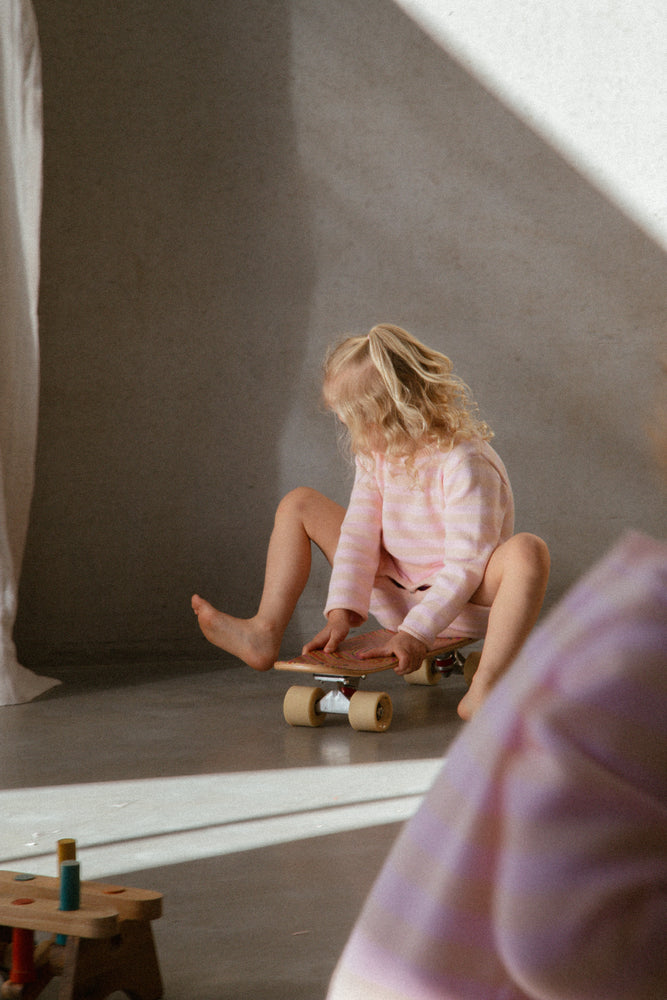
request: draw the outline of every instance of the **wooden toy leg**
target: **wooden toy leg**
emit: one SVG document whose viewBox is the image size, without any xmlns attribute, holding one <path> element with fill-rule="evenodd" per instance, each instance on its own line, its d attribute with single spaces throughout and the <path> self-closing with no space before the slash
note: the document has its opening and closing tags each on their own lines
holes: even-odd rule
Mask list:
<svg viewBox="0 0 667 1000">
<path fill-rule="evenodd" d="M 11 964 L 11 949 L 12 929 L 4 925 L 0 925 L 0 982 L 2 982 L 4 977 L 8 975 Z"/>
<path fill-rule="evenodd" d="M 115 991 L 124 992 L 132 1000 L 160 1000 L 163 995 L 163 988 L 151 926 L 148 921 L 121 921 L 120 934 L 112 938 L 99 940 L 79 938 L 69 936 L 64 949 L 63 964 L 58 1000 L 104 1000 Z"/>
<path fill-rule="evenodd" d="M 33 981 L 21 984 L 12 982 L 8 980 L 0 986 L 0 997 L 4 1000 L 37 1000 L 53 978 L 54 972 L 49 961 L 50 950 L 55 939 L 53 938 L 38 945 L 34 953 L 35 977 Z"/>
<path fill-rule="evenodd" d="M 4 1000 L 36 1000 L 42 993 L 53 979 L 54 973 L 49 961 L 49 956 L 55 937 L 42 942 L 34 949 L 33 959 L 35 970 L 34 978 L 29 982 L 20 983 L 14 982 L 9 979 L 0 986 L 0 997 Z M 3 964 L 5 972 L 9 975 L 9 971 L 12 964 L 11 953 L 8 947 Z M 3 941 L 3 932 L 13 933 L 9 927 L 1 927 L 0 932 L 0 941 Z"/>
</svg>

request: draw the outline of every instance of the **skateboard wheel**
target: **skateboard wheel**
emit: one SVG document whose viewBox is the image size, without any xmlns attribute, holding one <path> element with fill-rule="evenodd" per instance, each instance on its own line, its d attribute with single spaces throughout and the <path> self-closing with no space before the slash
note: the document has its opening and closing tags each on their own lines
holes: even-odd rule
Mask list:
<svg viewBox="0 0 667 1000">
<path fill-rule="evenodd" d="M 463 669 L 464 678 L 469 687 L 477 669 L 482 655 L 480 651 L 472 651 L 466 658 L 464 662 Z"/>
<path fill-rule="evenodd" d="M 325 692 L 319 687 L 306 687 L 298 685 L 289 688 L 284 696 L 283 711 L 285 721 L 292 726 L 298 726 L 319 727 L 324 721 L 326 714 L 317 712 L 317 705 Z"/>
<path fill-rule="evenodd" d="M 380 693 L 357 691 L 352 695 L 349 705 L 349 720 L 351 727 L 358 731 L 379 732 L 385 731 L 391 723 L 393 712 L 391 698 L 385 693 Z"/>
<path fill-rule="evenodd" d="M 405 675 L 405 680 L 408 684 L 419 685 L 426 685 L 431 686 L 437 684 L 440 678 L 439 672 L 435 670 L 435 658 L 431 657 L 427 657 L 422 662 L 420 667 L 415 671 Z"/>
</svg>

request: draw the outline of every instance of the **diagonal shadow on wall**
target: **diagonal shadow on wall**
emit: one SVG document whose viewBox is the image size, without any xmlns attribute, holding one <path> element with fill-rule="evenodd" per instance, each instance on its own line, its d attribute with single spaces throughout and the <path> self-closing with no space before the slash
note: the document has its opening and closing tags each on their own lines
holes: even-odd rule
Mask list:
<svg viewBox="0 0 667 1000">
<path fill-rule="evenodd" d="M 646 234 L 390 2 L 349 0 L 323 9 L 296 3 L 293 30 L 295 58 L 295 118 L 304 172 L 318 199 L 318 217 L 313 229 L 319 277 L 310 311 L 315 329 L 334 316 L 342 327 L 364 328 L 381 319 L 398 321 L 450 355 L 497 432 L 496 445 L 508 465 L 517 496 L 518 527 L 545 535 L 553 551 L 553 572 L 549 600 L 553 600 L 628 526 L 659 534 L 664 522 L 664 500 L 644 435 L 658 376 L 657 356 L 667 317 L 667 256 Z"/>
</svg>

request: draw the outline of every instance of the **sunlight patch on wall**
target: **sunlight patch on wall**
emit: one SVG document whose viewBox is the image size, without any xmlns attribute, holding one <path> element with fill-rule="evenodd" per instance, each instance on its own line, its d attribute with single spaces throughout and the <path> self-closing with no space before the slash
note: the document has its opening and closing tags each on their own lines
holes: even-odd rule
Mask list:
<svg viewBox="0 0 667 1000">
<path fill-rule="evenodd" d="M 599 0 L 586 4 L 571 0 L 555 4 L 550 0 L 507 0 L 500 4 L 484 0 L 395 0 L 397 4 L 437 42 L 575 166 L 666 248 L 667 244 L 667 191 L 664 181 L 667 164 L 667 130 L 664 123 L 667 104 L 667 6 L 660 0 L 635 4 L 622 0 Z"/>
</svg>

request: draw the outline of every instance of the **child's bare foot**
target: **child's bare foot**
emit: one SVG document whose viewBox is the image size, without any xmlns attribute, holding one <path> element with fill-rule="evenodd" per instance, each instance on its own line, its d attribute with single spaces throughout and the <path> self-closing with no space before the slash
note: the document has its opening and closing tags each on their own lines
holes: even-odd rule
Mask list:
<svg viewBox="0 0 667 1000">
<path fill-rule="evenodd" d="M 473 696 L 472 688 L 464 696 L 458 704 L 457 709 L 457 713 L 462 720 L 469 721 L 481 702 L 476 700 Z"/>
<path fill-rule="evenodd" d="M 484 683 L 483 677 L 476 673 L 473 677 L 469 689 L 457 706 L 457 713 L 464 721 L 469 721 L 485 699 L 489 692 L 491 684 Z"/>
<path fill-rule="evenodd" d="M 477 710 L 488 693 L 493 679 L 489 677 L 488 669 L 480 671 L 479 668 L 482 657 L 482 652 L 476 651 L 469 654 L 464 665 L 464 675 L 468 685 L 468 691 L 458 704 L 457 711 L 461 718 L 468 722 Z"/>
<path fill-rule="evenodd" d="M 200 627 L 205 637 L 213 644 L 241 660 L 254 669 L 264 671 L 271 669 L 279 653 L 281 638 L 276 636 L 273 630 L 258 623 L 256 619 L 239 619 L 217 610 L 209 603 L 197 595 L 193 595 L 191 603 Z"/>
</svg>

